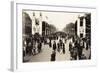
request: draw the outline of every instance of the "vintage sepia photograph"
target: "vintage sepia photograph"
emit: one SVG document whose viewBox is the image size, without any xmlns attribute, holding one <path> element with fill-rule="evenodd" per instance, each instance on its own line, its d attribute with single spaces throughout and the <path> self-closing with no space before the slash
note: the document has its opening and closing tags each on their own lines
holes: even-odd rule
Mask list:
<svg viewBox="0 0 100 73">
<path fill-rule="evenodd" d="M 75 12 L 63 11 L 59 11 L 41 10 L 33 10 L 23 9 L 22 12 L 22 59 L 23 63 L 34 62 L 47 62 L 64 61 L 70 61 L 87 60 L 91 60 L 91 13 L 87 12 Z"/>
</svg>

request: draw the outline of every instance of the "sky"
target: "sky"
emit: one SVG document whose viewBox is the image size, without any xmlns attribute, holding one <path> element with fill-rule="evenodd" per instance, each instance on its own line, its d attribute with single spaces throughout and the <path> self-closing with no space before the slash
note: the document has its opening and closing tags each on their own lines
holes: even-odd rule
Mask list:
<svg viewBox="0 0 100 73">
<path fill-rule="evenodd" d="M 52 12 L 48 11 L 50 12 L 45 11 L 41 11 L 42 16 L 42 20 L 44 20 L 48 22 L 49 24 L 53 24 L 59 31 L 63 30 L 63 29 L 67 24 L 71 23 L 75 23 L 75 21 L 79 18 L 77 17 L 83 13 L 76 13 L 62 12 Z M 28 13 L 31 19 L 32 19 L 33 12 L 35 12 L 36 19 L 37 18 L 39 18 L 40 11 L 24 11 L 24 12 Z"/>
</svg>

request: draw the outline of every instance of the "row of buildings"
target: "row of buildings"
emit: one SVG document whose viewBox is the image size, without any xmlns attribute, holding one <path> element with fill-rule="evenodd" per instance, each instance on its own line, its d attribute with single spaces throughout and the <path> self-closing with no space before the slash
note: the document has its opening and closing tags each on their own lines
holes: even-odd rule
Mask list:
<svg viewBox="0 0 100 73">
<path fill-rule="evenodd" d="M 76 35 L 81 38 L 85 40 L 88 40 L 89 44 L 91 43 L 91 14 L 89 13 L 86 14 L 78 16 L 78 18 L 75 23 L 75 35 Z"/>
<path fill-rule="evenodd" d="M 91 40 L 91 13 L 84 13 L 83 15 L 83 13 L 79 15 L 78 16 L 75 22 L 76 23 L 72 23 L 66 24 L 66 25 L 63 30 L 68 36 L 69 37 L 73 37 L 71 36 L 77 37 L 84 40 L 85 41 L 86 41 L 88 40 L 90 45 Z"/>
<path fill-rule="evenodd" d="M 49 36 L 51 36 L 49 35 L 53 33 L 57 30 L 56 29 L 53 25 L 48 23 L 47 20 L 44 20 L 43 17 L 42 13 L 40 13 L 39 12 L 38 17 L 34 14 L 37 14 L 33 12 L 33 16 L 31 18 L 30 15 L 28 13 L 24 12 L 23 11 L 23 15 L 22 18 L 23 16 L 22 20 L 24 21 L 22 23 L 23 27 L 22 25 L 23 31 L 23 38 L 30 37 L 28 36 L 32 36 L 35 37 L 33 36 L 39 37 L 37 36 L 41 37 L 45 37 L 45 38 Z"/>
<path fill-rule="evenodd" d="M 22 17 L 23 23 L 22 21 L 23 25 L 23 37 L 36 35 L 36 34 L 43 37 L 47 37 L 56 32 L 56 29 L 53 25 L 48 23 L 48 21 L 43 19 L 44 15 L 43 17 L 42 13 L 39 13 L 38 16 L 39 17 L 37 17 L 35 12 L 34 11 L 32 17 L 29 16 L 31 15 L 27 14 L 29 13 L 23 12 L 23 19 Z M 83 39 L 84 39 L 84 38 L 89 40 L 90 42 L 91 40 L 91 14 L 89 13 L 87 13 L 83 15 L 79 15 L 74 25 L 72 22 L 68 28 L 65 28 L 67 32 L 69 32 L 70 35 L 71 33 Z"/>
</svg>

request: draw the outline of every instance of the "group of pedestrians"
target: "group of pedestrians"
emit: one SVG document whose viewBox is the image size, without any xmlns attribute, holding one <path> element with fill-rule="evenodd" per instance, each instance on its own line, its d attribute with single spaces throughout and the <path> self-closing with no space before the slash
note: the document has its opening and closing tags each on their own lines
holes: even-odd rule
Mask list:
<svg viewBox="0 0 100 73">
<path fill-rule="evenodd" d="M 50 49 L 52 49 L 51 58 L 50 59 L 51 61 L 55 61 L 56 59 L 56 54 L 57 52 L 61 54 L 61 55 L 66 53 L 66 50 L 65 49 L 68 49 L 68 48 L 65 47 L 65 45 L 68 39 L 69 41 L 68 40 L 69 43 L 69 50 L 70 54 L 71 60 L 75 60 L 80 59 L 78 60 L 86 59 L 86 57 L 83 53 L 84 43 L 83 45 L 83 40 L 79 40 L 74 38 L 72 41 L 69 40 L 73 38 L 66 39 L 64 38 L 56 39 L 58 40 L 49 39 L 49 43 L 47 44 L 42 40 L 39 38 L 37 39 L 39 40 L 34 40 L 34 39 L 30 37 L 31 38 L 26 38 L 23 42 L 23 56 L 30 55 L 34 55 L 39 54 L 42 50 L 43 46 L 42 48 L 43 41 L 45 46 L 46 45 L 49 45 Z M 86 49 L 88 49 L 88 46 L 86 46 Z"/>
<path fill-rule="evenodd" d="M 52 51 L 51 57 L 51 61 L 55 61 L 56 59 L 56 52 L 59 51 L 57 52 L 65 54 L 65 43 L 60 39 L 56 44 L 56 40 L 54 40 L 53 44 L 53 46 L 51 42 L 51 40 L 49 44 L 51 44 L 49 45 L 51 48 L 51 45 L 52 45 Z"/>
<path fill-rule="evenodd" d="M 30 55 L 35 55 L 41 52 L 42 50 L 42 43 L 40 39 L 37 40 L 39 41 L 36 41 L 30 37 L 31 38 L 26 38 L 23 42 L 23 56 Z"/>
<path fill-rule="evenodd" d="M 35 55 L 41 52 L 42 50 L 42 43 L 40 39 L 39 42 L 33 42 L 32 55 Z"/>
<path fill-rule="evenodd" d="M 83 40 L 80 40 L 76 39 L 75 41 L 69 42 L 69 48 L 71 59 L 71 60 L 75 60 L 80 59 L 78 60 L 85 59 L 86 59 L 86 57 L 83 53 L 83 49 L 84 47 L 83 42 L 84 44 Z"/>
</svg>

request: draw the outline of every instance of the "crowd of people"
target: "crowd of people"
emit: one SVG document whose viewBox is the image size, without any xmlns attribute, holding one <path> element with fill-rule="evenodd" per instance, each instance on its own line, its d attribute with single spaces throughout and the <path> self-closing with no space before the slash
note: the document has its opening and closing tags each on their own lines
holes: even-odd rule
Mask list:
<svg viewBox="0 0 100 73">
<path fill-rule="evenodd" d="M 71 60 L 75 60 L 79 59 L 77 60 L 90 59 L 91 57 L 91 53 L 89 57 L 88 59 L 83 52 L 83 49 L 87 50 L 91 47 L 89 47 L 90 45 L 88 44 L 90 43 L 83 40 L 80 38 L 76 39 L 78 38 L 74 38 L 71 42 L 70 40 L 69 47 L 69 48 L 71 59 Z"/>
<path fill-rule="evenodd" d="M 70 60 L 81 60 L 90 59 L 91 57 L 91 52 L 88 59 L 84 53 L 83 54 L 83 49 L 87 50 L 91 48 L 90 47 L 89 42 L 85 41 L 84 40 L 80 38 L 77 38 L 73 37 L 75 38 L 72 37 L 68 39 L 65 39 L 64 37 L 65 42 L 61 39 L 59 39 L 59 42 L 55 42 L 55 40 L 54 40 L 52 49 L 53 49 L 51 56 L 51 61 L 55 61 L 56 59 L 55 60 L 56 56 L 56 55 L 57 50 L 60 54 L 62 52 L 64 55 L 66 52 L 65 48 L 66 49 L 69 49 L 70 55 Z M 69 40 L 71 41 L 67 44 L 69 44 L 69 47 L 65 47 L 66 41 Z M 51 41 L 50 44 L 51 46 Z"/>
<path fill-rule="evenodd" d="M 58 51 L 59 53 L 63 52 L 61 53 L 65 54 L 65 43 L 60 39 L 56 44 L 56 41 L 54 40 L 52 48 L 51 61 L 55 61 L 56 59 L 55 60 L 56 56 L 56 52 Z M 51 42 L 50 43 L 51 45 Z M 51 46 L 50 45 L 50 47 L 51 47 Z"/>
<path fill-rule="evenodd" d="M 57 52 L 65 54 L 66 53 L 66 49 L 69 49 L 70 55 L 70 60 L 78 60 L 76 59 L 80 60 L 83 59 L 87 59 L 85 55 L 83 54 L 84 42 L 82 39 L 77 39 L 72 37 L 70 38 L 65 39 L 67 38 L 65 38 L 61 39 L 63 38 L 57 39 L 59 38 L 55 39 L 48 39 L 49 41 L 48 43 L 46 39 L 44 40 L 43 40 L 40 38 L 39 38 L 36 40 L 35 40 L 31 37 L 28 38 L 26 38 L 23 42 L 23 57 L 25 57 L 27 55 L 33 55 L 33 56 L 42 52 L 42 47 L 44 42 L 44 45 L 49 45 L 50 48 L 52 48 L 52 52 L 50 61 L 55 61 L 56 59 L 56 54 Z M 68 43 L 69 47 L 65 47 L 65 45 L 67 41 L 68 40 L 72 40 Z M 87 45 L 85 48 L 88 49 L 89 47 L 88 46 L 86 42 L 86 46 Z M 90 56 L 89 59 L 91 56 L 90 54 Z"/>
<path fill-rule="evenodd" d="M 31 37 L 26 38 L 23 42 L 23 57 L 27 55 L 35 55 L 41 52 L 42 50 L 42 42 L 40 38 L 37 39 L 39 40 L 35 40 Z"/>
</svg>

